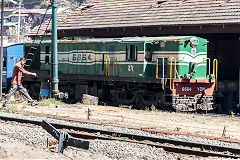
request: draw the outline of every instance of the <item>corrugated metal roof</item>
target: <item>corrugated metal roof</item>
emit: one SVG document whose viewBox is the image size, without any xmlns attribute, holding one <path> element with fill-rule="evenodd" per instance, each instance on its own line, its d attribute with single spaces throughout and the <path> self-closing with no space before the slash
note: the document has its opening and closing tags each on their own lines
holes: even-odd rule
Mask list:
<svg viewBox="0 0 240 160">
<path fill-rule="evenodd" d="M 105 28 L 109 28 L 145 26 L 166 26 L 179 25 L 186 26 L 193 25 L 216 24 L 233 24 L 240 23 L 240 0 L 103 0 L 89 0 L 80 7 L 74 11 L 66 14 L 58 15 L 58 30 L 75 29 L 86 29 Z"/>
</svg>

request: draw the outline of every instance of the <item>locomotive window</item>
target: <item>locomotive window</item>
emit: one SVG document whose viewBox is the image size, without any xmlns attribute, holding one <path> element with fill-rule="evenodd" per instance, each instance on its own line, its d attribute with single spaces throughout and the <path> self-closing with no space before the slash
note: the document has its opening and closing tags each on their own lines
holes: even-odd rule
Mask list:
<svg viewBox="0 0 240 160">
<path fill-rule="evenodd" d="M 50 52 L 50 48 L 51 47 L 47 46 L 45 48 L 45 54 L 49 54 Z"/>
<path fill-rule="evenodd" d="M 137 46 L 135 45 L 127 45 L 126 48 L 126 59 L 132 61 L 137 60 Z"/>
<path fill-rule="evenodd" d="M 153 45 L 151 43 L 147 43 L 146 46 L 145 57 L 146 61 L 150 62 L 151 61 L 152 61 Z"/>
<path fill-rule="evenodd" d="M 50 59 L 48 54 L 47 56 L 46 54 L 45 59 L 45 64 L 49 64 Z"/>
<path fill-rule="evenodd" d="M 50 63 L 50 59 L 49 55 L 45 55 L 45 64 L 49 64 Z M 47 46 L 45 48 L 45 54 L 50 54 L 50 48 L 51 47 Z"/>
</svg>

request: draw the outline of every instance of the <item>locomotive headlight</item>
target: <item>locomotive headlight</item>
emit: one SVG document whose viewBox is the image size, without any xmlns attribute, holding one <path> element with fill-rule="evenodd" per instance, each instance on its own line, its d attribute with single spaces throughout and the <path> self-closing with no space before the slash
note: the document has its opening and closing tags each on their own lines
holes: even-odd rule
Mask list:
<svg viewBox="0 0 240 160">
<path fill-rule="evenodd" d="M 197 38 L 193 37 L 192 37 L 190 41 L 190 45 L 193 47 L 195 47 L 199 44 L 199 40 Z"/>
</svg>

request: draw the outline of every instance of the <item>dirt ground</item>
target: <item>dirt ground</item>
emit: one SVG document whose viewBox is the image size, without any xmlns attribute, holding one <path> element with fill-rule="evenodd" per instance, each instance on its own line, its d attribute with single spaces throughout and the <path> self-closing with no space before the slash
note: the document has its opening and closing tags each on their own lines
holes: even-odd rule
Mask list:
<svg viewBox="0 0 240 160">
<path fill-rule="evenodd" d="M 3 160 L 20 160 L 35 159 L 39 159 L 60 160 L 70 160 L 74 159 L 83 160 L 87 159 L 88 160 L 108 160 L 105 158 L 97 155 L 95 156 L 89 157 L 85 157 L 81 155 L 77 155 L 77 156 L 73 158 L 68 156 L 67 153 L 60 154 L 55 151 L 53 152 L 46 149 L 37 149 L 33 147 L 27 146 L 23 144 L 19 143 L 0 143 L 0 159 Z"/>
<path fill-rule="evenodd" d="M 227 115 L 211 116 L 206 116 L 205 114 L 187 113 L 183 113 L 169 112 L 156 110 L 152 111 L 145 110 L 135 110 L 126 108 L 107 106 L 78 104 L 70 105 L 62 103 L 54 102 L 52 103 L 48 100 L 45 101 L 41 101 L 39 105 L 33 107 L 26 104 L 26 102 L 15 104 L 8 104 L 9 112 L 20 112 L 25 115 L 31 115 L 32 113 L 47 114 L 58 116 L 68 116 L 82 120 L 87 120 L 88 116 L 88 109 L 90 114 L 89 119 L 104 122 L 110 122 L 116 124 L 123 124 L 132 126 L 143 127 L 155 127 L 158 129 L 165 129 L 173 131 L 177 131 L 193 133 L 210 136 L 221 137 L 225 126 L 225 136 L 235 139 L 240 140 L 240 118 L 233 115 L 225 116 Z"/>
<path fill-rule="evenodd" d="M 18 144 L 0 143 L 0 159 L 64 159 L 68 159 L 68 158 L 61 154 L 55 153 L 48 151 L 42 150 L 38 150 L 34 148 L 22 144 L 16 143 Z"/>
</svg>

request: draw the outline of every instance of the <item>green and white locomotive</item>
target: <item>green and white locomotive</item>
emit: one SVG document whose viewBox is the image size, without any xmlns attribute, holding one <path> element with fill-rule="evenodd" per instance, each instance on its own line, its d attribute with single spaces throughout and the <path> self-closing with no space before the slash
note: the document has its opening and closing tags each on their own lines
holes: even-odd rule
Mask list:
<svg viewBox="0 0 240 160">
<path fill-rule="evenodd" d="M 71 40 L 58 40 L 58 59 L 59 81 L 59 90 L 67 95 L 69 102 L 75 102 L 80 101 L 84 93 L 96 96 L 103 102 L 107 102 L 114 105 L 132 105 L 136 108 L 140 109 L 148 107 L 153 105 L 159 108 L 171 108 L 182 111 L 203 110 L 213 110 L 213 97 L 217 76 L 217 59 L 212 61 L 207 56 L 207 40 L 205 39 L 193 36 L 169 36 L 167 37 L 137 37 L 115 38 L 90 38 Z M 30 69 L 38 71 L 39 79 L 31 79 L 31 77 L 24 79 L 30 83 L 35 85 L 29 90 L 38 90 L 39 95 L 35 95 L 35 97 L 50 95 L 51 79 L 50 75 L 51 69 L 51 40 L 44 40 L 32 47 L 31 43 L 24 43 L 26 55 L 29 49 L 34 56 Z M 211 61 L 213 66 L 213 72 L 211 75 L 210 66 Z"/>
</svg>

